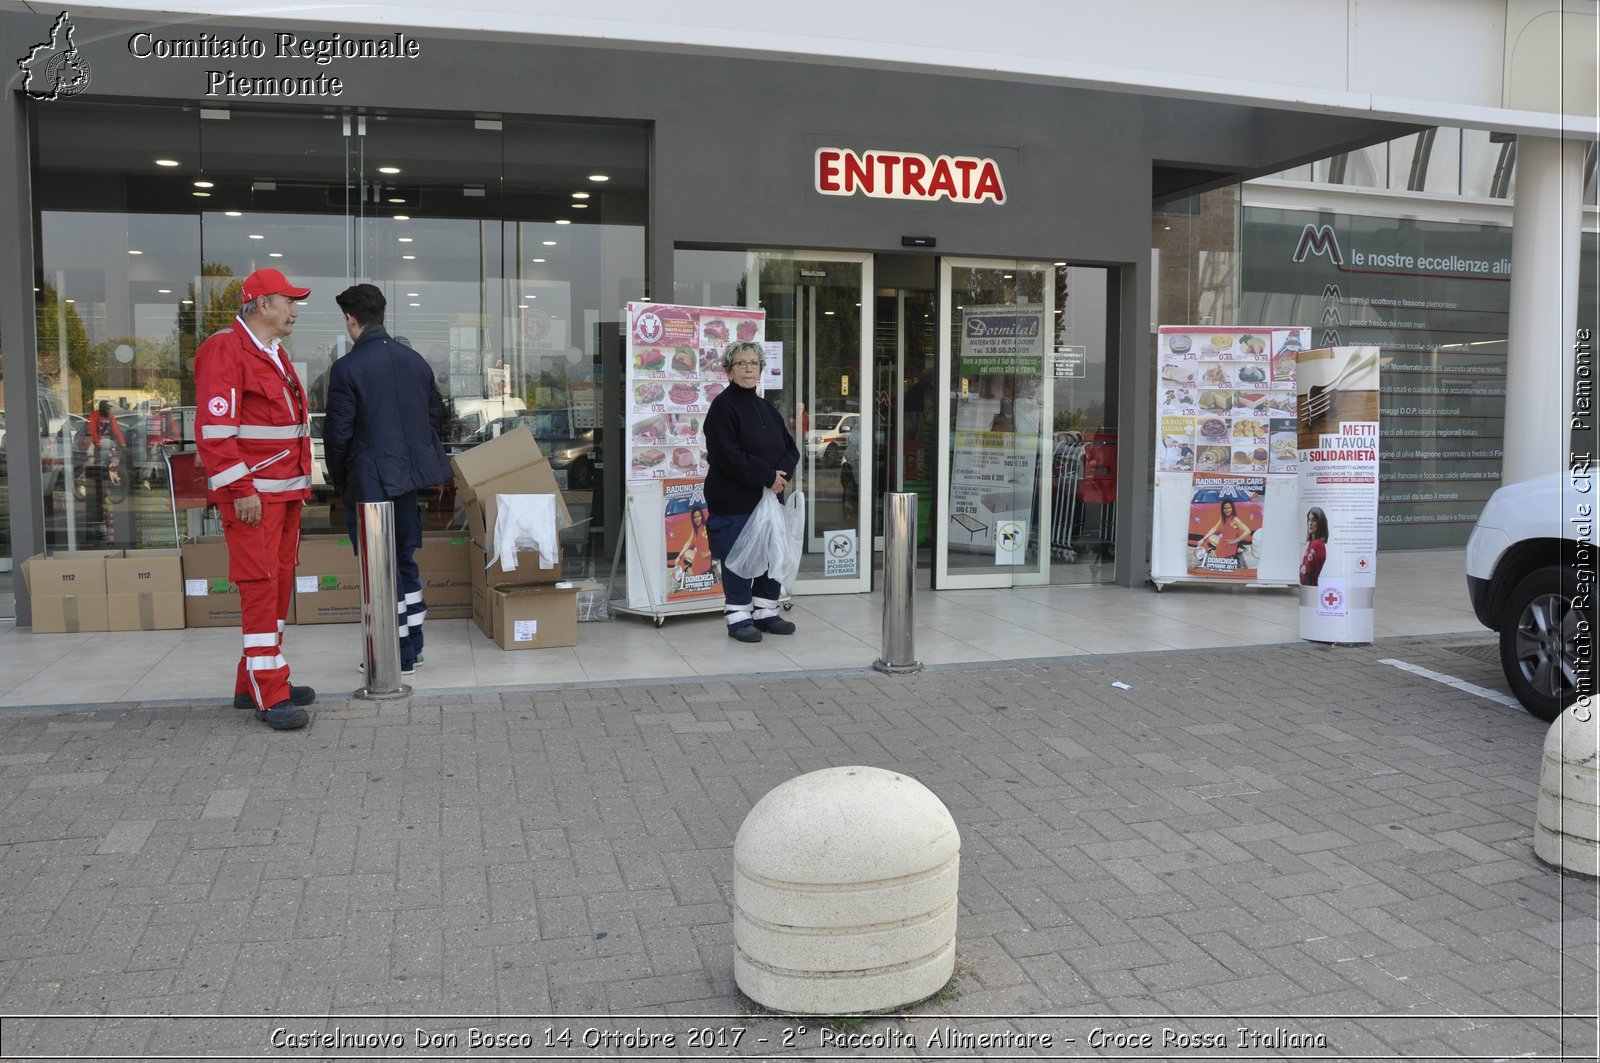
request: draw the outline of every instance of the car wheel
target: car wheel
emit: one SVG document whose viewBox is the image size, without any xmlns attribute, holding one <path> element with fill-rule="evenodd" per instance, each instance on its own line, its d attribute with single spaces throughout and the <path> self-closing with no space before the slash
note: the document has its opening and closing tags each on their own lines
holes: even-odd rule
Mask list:
<svg viewBox="0 0 1600 1063">
<path fill-rule="evenodd" d="M 1501 659 L 1504 673 L 1514 695 L 1530 714 L 1543 721 L 1551 721 L 1577 697 L 1579 652 L 1577 642 L 1581 627 L 1589 630 L 1592 618 L 1586 624 L 1582 609 L 1574 606 L 1577 580 L 1571 569 L 1560 564 L 1540 568 L 1527 576 L 1514 588 L 1503 612 L 1499 630 Z M 1587 639 L 1591 631 L 1582 631 Z"/>
</svg>

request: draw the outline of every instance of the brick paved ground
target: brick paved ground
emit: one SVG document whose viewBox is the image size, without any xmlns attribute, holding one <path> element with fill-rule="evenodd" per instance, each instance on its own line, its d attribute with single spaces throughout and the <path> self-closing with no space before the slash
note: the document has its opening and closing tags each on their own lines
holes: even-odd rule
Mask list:
<svg viewBox="0 0 1600 1063">
<path fill-rule="evenodd" d="M 324 700 L 309 731 L 277 735 L 224 706 L 170 705 L 0 716 L 0 1010 L 13 1017 L 0 1024 L 0 1056 L 82 1053 L 131 1058 L 222 1050 L 263 1057 L 416 1055 L 415 1029 L 458 1040 L 435 1055 L 487 1059 L 493 1052 L 469 1047 L 470 1029 L 529 1039 L 548 1056 L 570 1030 L 573 1059 L 614 1031 L 675 1034 L 658 1054 L 695 1054 L 687 1029 L 711 1026 L 713 1054 L 828 1055 L 847 1037 L 881 1058 L 1032 1054 L 958 1039 L 1050 1033 L 1049 1055 L 1118 1055 L 1088 1041 L 1095 1029 L 1154 1040 L 1123 1055 L 1226 1058 L 1185 1040 L 1250 1028 L 1326 1039 L 1267 1056 L 1595 1056 L 1596 884 L 1540 865 L 1530 846 L 1543 726 L 1524 713 L 1377 663 L 1394 657 L 1498 687 L 1493 665 L 1453 653 L 1450 640 L 1413 640 L 1331 651 L 1310 646 L 1047 660 L 884 677 L 871 672 L 495 693 L 382 704 Z M 897 769 L 923 782 L 947 804 L 963 835 L 957 976 L 947 993 L 904 1016 L 819 1029 L 771 1015 L 739 994 L 731 979 L 731 843 L 744 815 L 768 789 L 801 772 L 853 762 Z M 272 1047 L 272 1032 L 328 1034 L 404 1036 L 398 1049 Z M 153 1023 L 138 1014 L 203 1016 Z"/>
</svg>

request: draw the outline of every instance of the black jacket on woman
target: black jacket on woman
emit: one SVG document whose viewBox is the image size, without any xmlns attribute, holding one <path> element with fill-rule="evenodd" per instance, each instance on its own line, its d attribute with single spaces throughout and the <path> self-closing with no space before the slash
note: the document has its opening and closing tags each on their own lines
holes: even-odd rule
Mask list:
<svg viewBox="0 0 1600 1063">
<path fill-rule="evenodd" d="M 792 477 L 799 458 L 798 448 L 776 407 L 754 389 L 731 384 L 713 400 L 704 423 L 709 472 L 704 485 L 706 505 L 713 516 L 747 515 L 752 512 L 780 470 Z"/>
</svg>

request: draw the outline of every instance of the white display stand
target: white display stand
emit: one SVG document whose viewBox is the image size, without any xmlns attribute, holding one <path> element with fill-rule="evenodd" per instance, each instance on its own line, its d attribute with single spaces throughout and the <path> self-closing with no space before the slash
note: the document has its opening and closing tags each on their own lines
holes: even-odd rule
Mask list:
<svg viewBox="0 0 1600 1063">
<path fill-rule="evenodd" d="M 622 534 L 617 543 L 607 587 L 607 596 L 612 612 L 652 617 L 656 628 L 662 627 L 669 616 L 723 612 L 722 597 L 704 598 L 676 602 L 668 601 L 664 494 L 662 481 L 634 481 L 626 484 L 625 511 Z M 628 575 L 626 598 L 617 597 L 614 590 L 620 553 L 626 547 Z"/>
</svg>

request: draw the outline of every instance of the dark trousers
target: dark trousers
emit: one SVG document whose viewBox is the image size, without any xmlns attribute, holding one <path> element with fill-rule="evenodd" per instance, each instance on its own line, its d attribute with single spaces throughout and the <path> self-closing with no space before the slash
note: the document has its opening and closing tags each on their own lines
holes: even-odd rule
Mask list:
<svg viewBox="0 0 1600 1063">
<path fill-rule="evenodd" d="M 721 572 L 725 601 L 725 618 L 730 627 L 739 627 L 777 616 L 778 600 L 781 594 L 781 585 L 765 573 L 750 579 L 731 572 L 724 563 Z M 707 533 L 713 557 L 724 562 L 750 517 L 749 513 L 738 515 L 711 516 L 707 522 Z"/>
<path fill-rule="evenodd" d="M 397 622 L 402 669 L 410 670 L 422 653 L 424 640 L 423 629 L 426 614 L 419 569 L 415 561 L 415 553 L 422 541 L 421 520 L 417 505 L 417 493 L 413 491 L 387 500 L 393 504 L 394 552 L 397 574 Z M 359 554 L 361 542 L 358 533 L 358 510 L 361 503 L 347 504 L 347 529 L 355 550 Z"/>
</svg>

